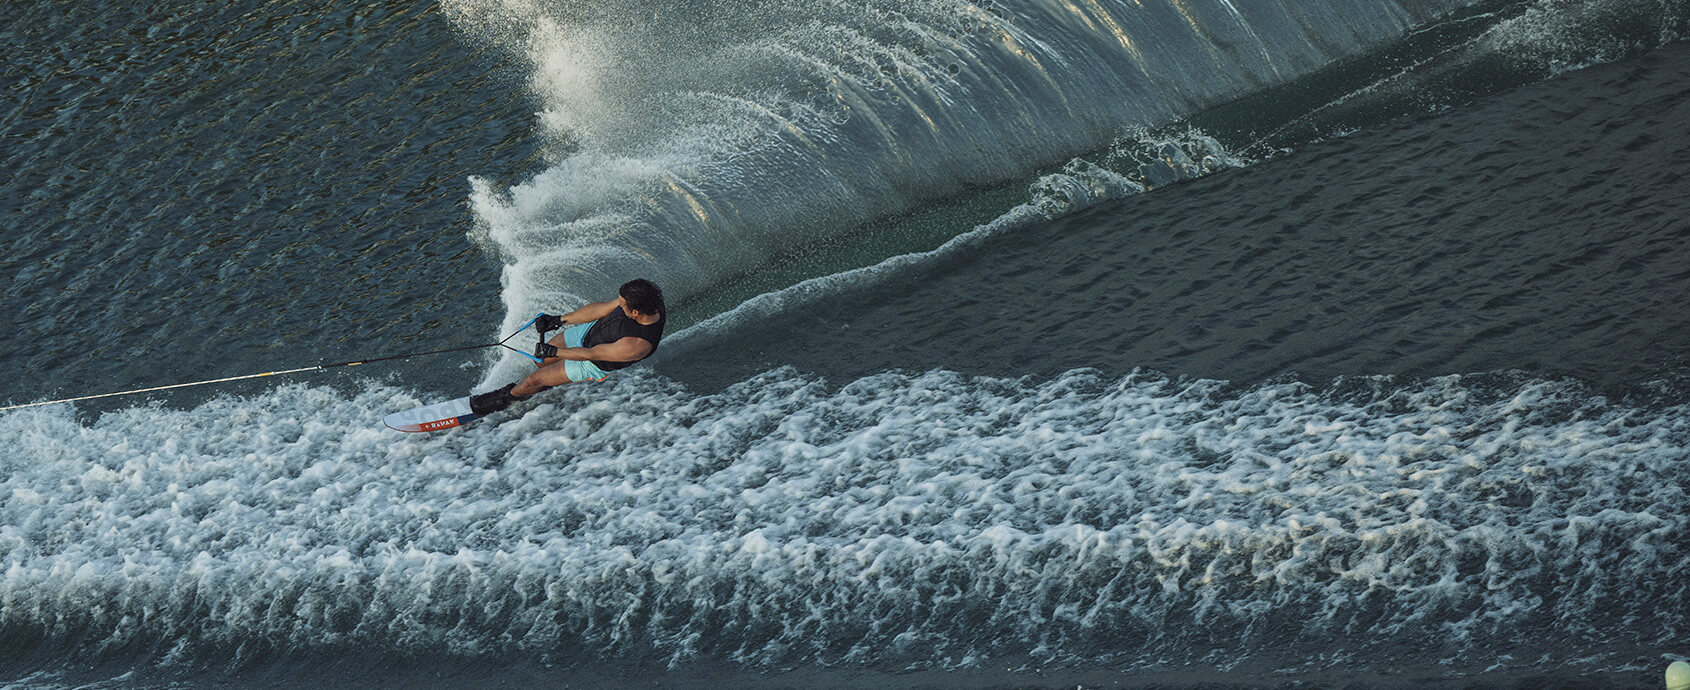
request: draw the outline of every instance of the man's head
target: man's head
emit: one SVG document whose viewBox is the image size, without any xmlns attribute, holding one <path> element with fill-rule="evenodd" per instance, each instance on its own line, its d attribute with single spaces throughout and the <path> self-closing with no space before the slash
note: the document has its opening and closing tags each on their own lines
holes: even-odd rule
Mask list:
<svg viewBox="0 0 1690 690">
<path fill-rule="evenodd" d="M 619 296 L 624 299 L 628 309 L 649 315 L 656 315 L 665 313 L 665 309 L 661 290 L 649 280 L 643 279 L 635 279 L 622 285 L 619 290 Z"/>
</svg>

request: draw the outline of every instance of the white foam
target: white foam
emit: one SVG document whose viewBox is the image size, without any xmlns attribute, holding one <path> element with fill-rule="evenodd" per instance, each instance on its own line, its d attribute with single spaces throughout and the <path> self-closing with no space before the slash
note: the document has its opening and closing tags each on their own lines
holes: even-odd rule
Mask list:
<svg viewBox="0 0 1690 690">
<path fill-rule="evenodd" d="M 1552 75 L 1613 61 L 1680 40 L 1690 15 L 1681 4 L 1657 2 L 1650 0 L 1608 0 L 1601 2 L 1575 3 L 1540 0 L 1518 16 L 1509 19 L 1488 30 L 1480 39 L 1486 52 L 1500 54 L 1525 65 L 1540 66 Z M 1654 28 L 1653 35 L 1642 34 L 1639 30 L 1646 26 Z"/>
<path fill-rule="evenodd" d="M 1246 649 L 1282 643 L 1284 634 L 1351 654 L 1396 644 L 1479 650 L 1538 637 L 1552 621 L 1569 656 L 1583 636 L 1685 633 L 1687 620 L 1658 606 L 1685 594 L 1683 580 L 1660 577 L 1683 564 L 1690 511 L 1677 475 L 1690 448 L 1686 409 L 1624 409 L 1559 382 L 1530 382 L 1499 397 L 1454 377 L 1340 398 L 1285 384 L 1232 392 L 1219 383 L 1072 373 L 1045 383 L 946 374 L 872 376 L 837 389 L 779 370 L 711 396 L 696 396 L 646 372 L 550 393 L 524 415 L 433 435 L 400 435 L 380 427 L 380 414 L 422 401 L 379 385 L 351 399 L 322 388 L 287 387 L 250 400 L 217 400 L 194 410 L 132 409 L 80 426 L 64 409 L 30 409 L 0 416 L 0 598 L 5 626 L 86 641 L 88 653 L 156 639 L 166 648 L 382 645 L 413 651 L 618 654 L 651 645 L 672 661 L 718 655 L 761 666 L 801 662 L 960 665 L 1019 655 L 1151 665 L 1183 659 L 1219 639 Z"/>
</svg>

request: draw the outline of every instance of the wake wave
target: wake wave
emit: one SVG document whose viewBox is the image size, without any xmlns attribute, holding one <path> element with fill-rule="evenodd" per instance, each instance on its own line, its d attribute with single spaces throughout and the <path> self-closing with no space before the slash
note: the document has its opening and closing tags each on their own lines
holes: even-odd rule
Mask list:
<svg viewBox="0 0 1690 690">
<path fill-rule="evenodd" d="M 1454 0 L 1339 2 L 1084 4 L 921 2 L 736 3 L 671 9 L 632 0 L 614 3 L 458 1 L 445 6 L 465 32 L 522 54 L 534 67 L 533 88 L 547 108 L 541 119 L 556 147 L 549 170 L 505 191 L 478 180 L 472 200 L 482 225 L 478 238 L 505 259 L 506 331 L 538 312 L 605 297 L 630 276 L 652 277 L 679 299 L 790 250 L 975 185 L 1011 180 L 1085 152 L 1103 150 L 1127 129 L 1165 123 L 1231 98 L 1288 80 L 1400 34 L 1462 5 Z"/>
</svg>

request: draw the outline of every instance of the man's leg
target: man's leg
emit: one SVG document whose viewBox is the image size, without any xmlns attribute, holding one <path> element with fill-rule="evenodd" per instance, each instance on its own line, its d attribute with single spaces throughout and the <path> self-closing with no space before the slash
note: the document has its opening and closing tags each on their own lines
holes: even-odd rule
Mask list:
<svg viewBox="0 0 1690 690">
<path fill-rule="evenodd" d="M 567 361 L 559 359 L 530 374 L 521 381 L 496 390 L 471 397 L 470 408 L 475 414 L 484 415 L 504 409 L 517 402 L 555 386 L 571 383 L 567 370 Z"/>
<path fill-rule="evenodd" d="M 539 369 L 517 383 L 508 385 L 500 389 L 471 397 L 471 410 L 477 414 L 483 415 L 501 410 L 516 402 L 552 387 L 580 380 L 600 380 L 608 374 L 599 370 L 592 363 L 572 361 L 554 357 L 546 359 Z M 579 347 L 585 334 L 592 326 L 592 322 L 567 326 L 565 330 L 547 341 L 558 348 Z M 580 374 L 572 378 L 569 372 L 572 367 Z"/>
<path fill-rule="evenodd" d="M 545 366 L 531 374 L 518 383 L 508 385 L 499 389 L 471 397 L 470 404 L 472 412 L 479 415 L 484 415 L 504 409 L 512 404 L 551 387 L 571 382 L 566 372 L 566 363 L 560 360 Z"/>
<path fill-rule="evenodd" d="M 565 361 L 559 360 L 545 366 L 530 374 L 521 381 L 517 383 L 510 393 L 519 398 L 525 398 L 552 387 L 573 382 L 568 378 Z"/>
</svg>

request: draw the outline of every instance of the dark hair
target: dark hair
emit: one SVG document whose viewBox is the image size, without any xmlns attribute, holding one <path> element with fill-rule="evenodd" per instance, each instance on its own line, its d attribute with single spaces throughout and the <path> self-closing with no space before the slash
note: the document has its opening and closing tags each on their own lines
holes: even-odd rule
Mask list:
<svg viewBox="0 0 1690 690">
<path fill-rule="evenodd" d="M 660 288 L 650 281 L 645 279 L 635 279 L 622 285 L 619 290 L 619 295 L 626 300 L 628 307 L 644 314 L 664 314 L 665 310 L 662 292 Z"/>
</svg>

